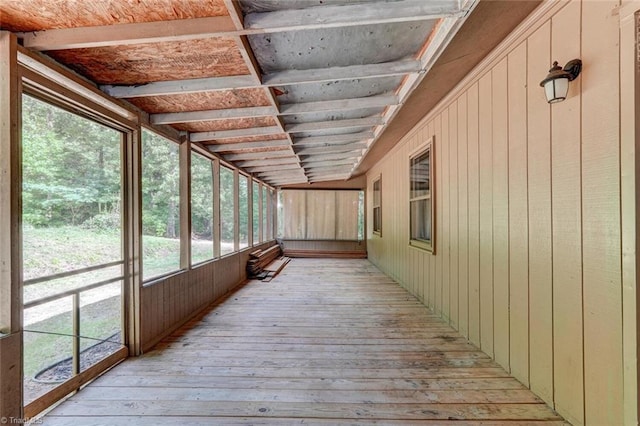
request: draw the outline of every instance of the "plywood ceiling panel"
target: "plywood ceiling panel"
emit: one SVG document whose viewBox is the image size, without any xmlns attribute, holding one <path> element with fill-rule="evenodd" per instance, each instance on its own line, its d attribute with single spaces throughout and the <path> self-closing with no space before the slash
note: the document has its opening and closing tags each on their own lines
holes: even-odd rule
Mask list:
<svg viewBox="0 0 640 426">
<path fill-rule="evenodd" d="M 230 38 L 211 38 L 174 42 L 152 43 L 124 46 L 112 46 L 95 48 L 64 50 L 49 52 L 50 56 L 100 84 L 143 84 L 148 82 L 250 74 L 235 41 Z"/>
<path fill-rule="evenodd" d="M 276 125 L 276 120 L 272 117 L 251 117 L 253 118 L 232 119 L 224 120 L 206 121 L 174 124 L 173 127 L 179 130 L 185 131 L 196 132 L 215 131 L 252 128 L 257 127 L 264 127 Z"/>
<path fill-rule="evenodd" d="M 50 29 L 146 22 L 196 18 L 229 15 L 223 0 L 68 0 L 1 0 L 0 24 L 2 28 L 12 31 L 37 31 Z"/>
<path fill-rule="evenodd" d="M 151 114 L 158 113 L 181 112 L 228 109 L 231 108 L 241 108 L 257 106 L 267 106 L 271 105 L 264 88 L 258 88 L 254 89 L 242 89 L 191 93 L 174 95 L 133 98 L 128 100 L 139 108 Z"/>
</svg>

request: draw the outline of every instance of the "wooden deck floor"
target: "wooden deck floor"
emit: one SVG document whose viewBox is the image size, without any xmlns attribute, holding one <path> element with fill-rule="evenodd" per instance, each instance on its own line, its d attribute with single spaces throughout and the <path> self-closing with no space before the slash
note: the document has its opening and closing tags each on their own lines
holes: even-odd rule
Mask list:
<svg viewBox="0 0 640 426">
<path fill-rule="evenodd" d="M 176 332 L 144 356 L 126 361 L 59 406 L 44 418 L 46 425 L 210 425 L 265 424 L 269 425 L 318 424 L 324 425 L 357 424 L 403 425 L 407 424 L 486 425 L 565 425 L 561 418 L 518 382 L 433 315 L 414 298 L 366 260 L 335 260 L 295 259 L 270 283 L 252 281 L 222 303 Z"/>
</svg>

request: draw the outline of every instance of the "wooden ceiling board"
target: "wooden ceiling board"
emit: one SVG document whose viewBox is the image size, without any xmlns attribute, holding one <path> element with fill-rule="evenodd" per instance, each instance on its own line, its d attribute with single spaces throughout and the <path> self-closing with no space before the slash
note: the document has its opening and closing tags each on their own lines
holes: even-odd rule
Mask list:
<svg viewBox="0 0 640 426">
<path fill-rule="evenodd" d="M 276 125 L 276 120 L 272 117 L 253 117 L 249 118 L 220 120 L 194 122 L 188 123 L 179 123 L 171 125 L 178 130 L 194 132 L 219 131 L 224 130 L 244 129 L 248 128 L 273 126 Z"/>
<path fill-rule="evenodd" d="M 242 108 L 256 106 L 270 106 L 271 102 L 266 94 L 265 89 L 261 88 L 254 89 L 239 89 L 231 90 L 202 92 L 160 96 L 134 98 L 128 99 L 128 101 L 143 110 L 151 114 L 160 113 L 218 110 L 234 108 Z"/>
<path fill-rule="evenodd" d="M 51 57 L 100 84 L 124 84 L 129 85 L 172 80 L 241 75 L 248 75 L 249 71 L 233 38 L 209 38 L 184 41 L 155 43 L 121 46 L 111 46 L 95 48 L 63 50 L 47 52 Z"/>
<path fill-rule="evenodd" d="M 228 11 L 223 0 L 72 0 L 1 0 L 0 5 L 0 28 L 12 31 L 36 31 L 52 29 L 94 26 L 131 23 L 152 22 L 228 15 Z"/>
</svg>

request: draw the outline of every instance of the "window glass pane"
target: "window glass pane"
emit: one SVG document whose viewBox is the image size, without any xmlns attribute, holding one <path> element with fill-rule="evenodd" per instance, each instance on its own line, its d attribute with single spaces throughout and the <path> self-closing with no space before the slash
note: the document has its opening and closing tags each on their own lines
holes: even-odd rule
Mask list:
<svg viewBox="0 0 640 426">
<path fill-rule="evenodd" d="M 240 249 L 248 247 L 249 243 L 249 212 L 248 183 L 248 177 L 241 175 L 239 177 L 239 247 Z"/>
<path fill-rule="evenodd" d="M 411 159 L 411 192 L 410 197 L 414 198 L 427 195 L 429 194 L 430 186 L 430 150 L 428 150 L 423 153 Z"/>
<path fill-rule="evenodd" d="M 268 222 L 268 216 L 269 192 L 266 187 L 263 186 L 262 189 L 262 232 L 262 236 L 261 241 L 266 241 L 269 237 Z"/>
<path fill-rule="evenodd" d="M 373 212 L 373 228 L 374 232 L 380 232 L 381 230 L 381 207 L 374 207 Z"/>
<path fill-rule="evenodd" d="M 260 206 L 260 187 L 258 183 L 254 181 L 253 184 L 253 216 L 252 220 L 253 240 L 254 245 L 260 243 L 260 215 L 261 211 Z"/>
<path fill-rule="evenodd" d="M 213 248 L 213 177 L 212 162 L 203 156 L 192 151 L 191 158 L 191 216 L 192 220 L 191 249 L 192 264 L 212 259 L 214 255 Z"/>
<path fill-rule="evenodd" d="M 373 183 L 373 206 L 379 206 L 381 201 L 381 192 L 380 194 L 381 187 L 380 182 L 381 184 L 380 178 Z"/>
<path fill-rule="evenodd" d="M 143 276 L 144 280 L 178 270 L 180 269 L 180 211 L 179 204 L 180 200 L 179 183 L 179 149 L 177 144 L 159 135 L 143 129 L 142 134 L 142 184 Z"/>
<path fill-rule="evenodd" d="M 26 95 L 23 100 L 22 149 L 23 196 L 23 273 L 26 280 L 120 260 L 122 256 L 121 225 L 121 133 Z"/>
<path fill-rule="evenodd" d="M 234 236 L 235 232 L 234 225 L 234 212 L 235 208 L 234 191 L 234 174 L 232 170 L 223 166 L 220 169 L 220 205 L 221 215 L 220 219 L 221 233 L 221 255 L 234 252 Z"/>
<path fill-rule="evenodd" d="M 410 202 L 410 207 L 411 223 L 410 225 L 411 239 L 429 242 L 431 241 L 431 199 L 422 199 L 420 200 Z"/>
</svg>

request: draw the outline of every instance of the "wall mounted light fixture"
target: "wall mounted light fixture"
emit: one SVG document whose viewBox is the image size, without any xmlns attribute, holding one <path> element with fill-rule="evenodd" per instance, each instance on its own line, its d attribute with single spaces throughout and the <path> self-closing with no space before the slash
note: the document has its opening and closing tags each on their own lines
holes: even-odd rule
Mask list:
<svg viewBox="0 0 640 426">
<path fill-rule="evenodd" d="M 566 64 L 563 68 L 559 66 L 556 60 L 545 79 L 541 81 L 540 86 L 544 87 L 545 93 L 548 103 L 555 103 L 565 100 L 567 95 L 569 82 L 574 80 L 580 74 L 582 66 L 581 60 L 577 59 L 573 59 Z"/>
</svg>

